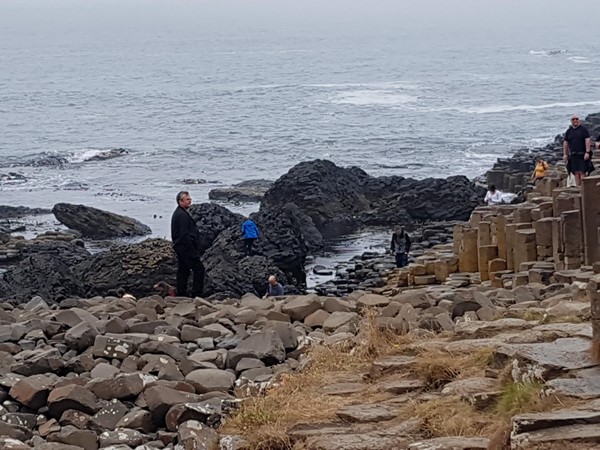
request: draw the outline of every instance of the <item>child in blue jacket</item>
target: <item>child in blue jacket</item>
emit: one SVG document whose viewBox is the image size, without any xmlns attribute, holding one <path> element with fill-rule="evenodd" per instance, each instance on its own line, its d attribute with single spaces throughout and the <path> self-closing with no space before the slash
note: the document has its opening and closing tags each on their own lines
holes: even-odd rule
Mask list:
<svg viewBox="0 0 600 450">
<path fill-rule="evenodd" d="M 247 218 L 242 225 L 242 236 L 244 247 L 245 254 L 248 256 L 252 256 L 252 248 L 254 243 L 259 236 L 259 231 L 257 226 L 251 219 Z"/>
</svg>

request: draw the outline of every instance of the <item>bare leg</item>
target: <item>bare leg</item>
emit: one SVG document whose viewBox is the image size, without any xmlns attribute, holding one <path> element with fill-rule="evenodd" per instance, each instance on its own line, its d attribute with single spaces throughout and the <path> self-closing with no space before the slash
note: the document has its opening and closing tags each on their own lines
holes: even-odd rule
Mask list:
<svg viewBox="0 0 600 450">
<path fill-rule="evenodd" d="M 585 178 L 585 173 L 583 172 L 575 172 L 576 184 L 577 186 L 581 186 L 583 178 Z"/>
</svg>

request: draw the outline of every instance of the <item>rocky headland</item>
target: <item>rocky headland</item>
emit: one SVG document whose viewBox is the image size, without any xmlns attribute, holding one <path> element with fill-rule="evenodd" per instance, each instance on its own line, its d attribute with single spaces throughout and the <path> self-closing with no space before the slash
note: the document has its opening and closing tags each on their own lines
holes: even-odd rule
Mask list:
<svg viewBox="0 0 600 450">
<path fill-rule="evenodd" d="M 193 299 L 156 295 L 154 283 L 174 280 L 176 266 L 169 240 L 155 239 L 123 245 L 95 254 L 88 252 L 80 232 L 48 233 L 29 240 L 3 233 L 0 250 L 5 267 L 0 286 L 0 420 L 0 449 L 69 449 L 342 450 L 595 449 L 600 445 L 600 376 L 596 349 L 600 349 L 599 177 L 588 177 L 581 188 L 563 188 L 565 174 L 557 144 L 500 162 L 488 175 L 488 181 L 500 180 L 501 166 L 507 170 L 501 180 L 519 189 L 522 204 L 479 206 L 484 190 L 463 177 L 420 181 L 396 177 L 372 177 L 356 167 L 347 169 L 319 160 L 296 165 L 265 193 L 259 211 L 252 216 L 263 232 L 253 257 L 243 257 L 239 228 L 242 217 L 214 204 L 193 205 L 191 212 L 202 235 L 207 279 L 206 296 Z M 335 280 L 314 294 L 302 294 L 306 257 L 320 251 L 327 239 L 367 225 L 390 225 L 406 224 L 415 239 L 411 265 L 396 270 L 389 256 L 369 252 L 338 269 Z M 553 165 L 544 181 L 528 186 L 534 155 L 540 151 Z M 266 274 L 276 273 L 286 285 L 286 297 L 261 299 Z M 121 286 L 130 294 L 119 299 L 110 294 Z"/>
</svg>

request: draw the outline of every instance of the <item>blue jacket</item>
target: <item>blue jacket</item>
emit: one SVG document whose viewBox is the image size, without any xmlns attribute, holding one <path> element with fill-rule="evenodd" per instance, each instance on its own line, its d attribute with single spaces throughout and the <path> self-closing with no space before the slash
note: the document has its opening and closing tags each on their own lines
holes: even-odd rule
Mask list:
<svg viewBox="0 0 600 450">
<path fill-rule="evenodd" d="M 258 228 L 254 222 L 252 220 L 248 219 L 242 225 L 242 238 L 245 239 L 255 239 L 259 237 L 259 232 Z"/>
</svg>

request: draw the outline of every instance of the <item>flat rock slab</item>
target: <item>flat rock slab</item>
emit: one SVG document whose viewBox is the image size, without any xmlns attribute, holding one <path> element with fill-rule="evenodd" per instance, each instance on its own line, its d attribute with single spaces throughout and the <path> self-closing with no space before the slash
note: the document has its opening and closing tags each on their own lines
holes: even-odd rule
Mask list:
<svg viewBox="0 0 600 450">
<path fill-rule="evenodd" d="M 515 450 L 526 449 L 535 449 L 539 448 L 540 444 L 546 444 L 556 442 L 583 443 L 600 443 L 600 426 L 596 424 L 586 425 L 572 425 L 561 427 L 552 428 L 515 435 L 511 437 L 511 448 Z"/>
<path fill-rule="evenodd" d="M 417 391 L 424 389 L 427 384 L 422 380 L 403 379 L 400 380 L 382 383 L 379 386 L 379 390 L 384 392 L 388 392 L 393 394 L 398 395 L 410 392 Z"/>
<path fill-rule="evenodd" d="M 372 364 L 369 373 L 372 376 L 380 375 L 384 373 L 389 373 L 403 371 L 408 369 L 417 359 L 416 357 L 404 356 L 390 356 L 376 360 Z"/>
<path fill-rule="evenodd" d="M 322 393 L 326 395 L 346 395 L 350 394 L 363 392 L 366 388 L 365 384 L 357 383 L 336 383 L 338 384 L 327 385 L 322 389 Z"/>
<path fill-rule="evenodd" d="M 363 434 L 347 434 L 343 435 L 337 434 L 320 436 L 308 439 L 305 444 L 307 450 L 380 450 L 405 449 L 407 444 L 407 440 L 400 437 L 384 436 L 374 433 L 365 433 Z"/>
<path fill-rule="evenodd" d="M 520 414 L 513 417 L 512 422 L 513 427 L 512 432 L 513 435 L 553 428 L 581 424 L 600 424 L 600 411 L 590 410 L 562 410 L 544 413 L 532 413 Z"/>
<path fill-rule="evenodd" d="M 360 405 L 353 405 L 344 407 L 339 409 L 335 414 L 341 419 L 350 422 L 357 422 L 361 423 L 372 422 L 378 422 L 391 420 L 397 417 L 398 411 L 397 409 L 392 407 L 378 404 L 362 404 Z"/>
<path fill-rule="evenodd" d="M 408 446 L 408 450 L 485 450 L 488 448 L 489 440 L 485 438 L 469 437 L 440 437 L 412 443 Z"/>
<path fill-rule="evenodd" d="M 551 323 L 534 327 L 531 331 L 536 332 L 543 332 L 556 333 L 560 337 L 582 337 L 592 339 L 592 327 L 590 323 Z"/>
<path fill-rule="evenodd" d="M 488 348 L 497 348 L 505 343 L 502 339 L 494 338 L 483 338 L 479 339 L 468 339 L 451 342 L 444 346 L 445 350 L 451 353 L 469 353 Z"/>
<path fill-rule="evenodd" d="M 551 380 L 546 383 L 546 387 L 550 388 L 553 393 L 560 394 L 567 396 L 583 399 L 589 399 L 600 398 L 600 376 L 592 376 L 594 377 L 576 378 L 569 379 L 561 378 Z"/>
<path fill-rule="evenodd" d="M 534 325 L 522 319 L 512 318 L 507 318 L 489 322 L 479 321 L 462 322 L 457 324 L 455 328 L 455 334 L 460 337 L 467 338 L 480 338 L 493 336 L 501 332 L 525 330 L 533 327 Z"/>
<path fill-rule="evenodd" d="M 589 354 L 590 341 L 582 338 L 562 338 L 549 343 L 520 344 L 506 345 L 498 348 L 494 356 L 496 362 L 506 362 L 506 360 L 514 358 L 532 363 L 544 369 L 543 372 L 584 369 L 595 365 Z"/>
<path fill-rule="evenodd" d="M 498 385 L 499 383 L 497 379 L 478 377 L 470 378 L 453 381 L 445 385 L 442 391 L 442 395 L 451 395 L 462 396 L 481 393 L 494 392 L 498 390 Z"/>
</svg>

